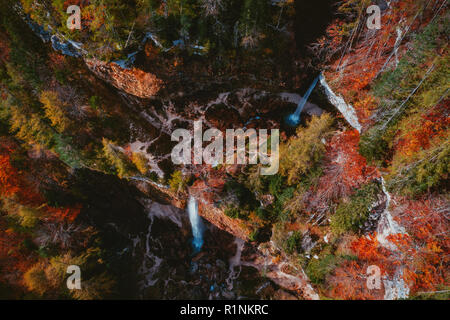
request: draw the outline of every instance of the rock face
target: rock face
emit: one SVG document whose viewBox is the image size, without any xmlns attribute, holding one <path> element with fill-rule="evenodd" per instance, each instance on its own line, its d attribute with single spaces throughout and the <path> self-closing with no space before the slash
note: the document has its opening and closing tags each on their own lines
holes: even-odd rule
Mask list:
<svg viewBox="0 0 450 320">
<path fill-rule="evenodd" d="M 273 244 L 272 242 L 261 244 L 256 250 L 249 247 L 243 252 L 243 259 L 242 264 L 246 266 L 250 266 L 257 269 L 279 286 L 293 293 L 297 296 L 309 300 L 320 300 L 319 296 L 309 282 L 309 280 L 303 270 L 297 268 L 290 263 Z M 273 258 L 277 256 L 282 258 L 279 260 Z"/>
<path fill-rule="evenodd" d="M 204 236 L 205 241 L 200 252 L 194 252 L 192 245 L 192 234 L 189 220 L 185 211 L 170 205 L 163 205 L 147 199 L 144 202 L 148 218 L 148 230 L 145 234 L 133 238 L 133 261 L 139 262 L 139 267 L 136 274 L 139 279 L 139 298 L 148 299 L 235 299 L 242 296 L 247 298 L 260 299 L 265 297 L 264 292 L 258 291 L 258 287 L 267 282 L 254 267 L 241 268 L 240 261 L 241 247 L 234 245 L 240 242 L 231 235 L 206 222 Z"/>
<path fill-rule="evenodd" d="M 199 214 L 204 218 L 219 228 L 234 235 L 242 240 L 249 241 L 249 234 L 247 230 L 243 228 L 238 219 L 233 219 L 225 215 L 224 211 L 209 204 L 203 202 L 199 202 Z"/>
<path fill-rule="evenodd" d="M 189 194 L 193 196 L 198 200 L 199 206 L 199 214 L 205 219 L 219 228 L 245 241 L 249 241 L 249 232 L 238 219 L 234 219 L 227 216 L 222 208 L 218 207 L 215 203 L 218 194 L 222 189 L 225 183 L 224 176 L 218 171 L 210 170 L 208 179 L 202 180 L 196 180 L 194 184 L 189 189 Z"/>
<path fill-rule="evenodd" d="M 155 96 L 163 85 L 163 82 L 154 75 L 135 68 L 130 70 L 121 68 L 120 66 L 115 63 L 108 63 L 95 59 L 86 59 L 86 63 L 89 69 L 100 78 L 122 91 L 141 98 L 149 98 Z"/>
</svg>

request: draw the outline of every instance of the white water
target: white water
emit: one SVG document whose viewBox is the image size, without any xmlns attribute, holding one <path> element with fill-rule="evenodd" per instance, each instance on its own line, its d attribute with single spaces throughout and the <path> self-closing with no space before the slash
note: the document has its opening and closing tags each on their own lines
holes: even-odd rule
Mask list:
<svg viewBox="0 0 450 320">
<path fill-rule="evenodd" d="M 385 181 L 383 177 L 381 177 L 382 189 L 386 197 L 386 206 L 379 219 L 377 229 L 377 239 L 380 245 L 393 251 L 394 251 L 398 248 L 386 238 L 390 235 L 399 234 L 404 234 L 406 233 L 405 229 L 394 220 L 389 210 L 389 208 L 391 201 L 391 196 L 385 186 Z M 321 73 L 320 77 L 320 81 L 330 102 L 338 109 L 351 126 L 361 132 L 361 127 L 355 111 L 351 105 L 347 104 L 341 96 L 337 96 L 331 89 L 327 83 L 325 78 Z M 397 270 L 392 281 L 387 278 L 383 279 L 385 290 L 384 300 L 388 300 L 403 299 L 408 297 L 409 293 L 409 289 L 402 277 L 403 272 L 401 267 L 397 269 Z"/>
<path fill-rule="evenodd" d="M 195 251 L 200 251 L 201 248 L 203 244 L 203 235 L 204 227 L 201 218 L 198 213 L 198 205 L 197 201 L 194 197 L 190 196 L 188 204 L 188 212 L 194 238 L 192 242 Z"/>
<path fill-rule="evenodd" d="M 299 103 L 295 112 L 289 116 L 288 117 L 287 122 L 291 125 L 297 125 L 300 121 L 300 115 L 309 97 L 316 85 L 320 77 L 321 76 L 319 76 L 315 78 L 305 94 L 301 99 Z"/>
<path fill-rule="evenodd" d="M 158 280 L 157 274 L 160 269 L 164 259 L 154 254 L 155 247 L 163 248 L 163 244 L 157 239 L 152 237 L 152 229 L 155 218 L 164 219 L 169 219 L 179 227 L 182 228 L 182 211 L 170 205 L 165 205 L 149 200 L 144 200 L 143 203 L 147 209 L 150 222 L 146 236 L 145 241 L 143 261 L 138 273 L 144 276 L 144 278 L 140 284 L 141 288 L 143 288 L 155 285 Z M 137 237 L 133 241 L 133 248 L 134 256 L 136 253 L 136 248 L 141 242 L 141 238 Z"/>
<path fill-rule="evenodd" d="M 236 245 L 236 252 L 234 256 L 230 258 L 229 263 L 229 275 L 226 281 L 229 290 L 232 290 L 233 286 L 233 280 L 237 279 L 240 273 L 241 269 L 240 267 L 241 263 L 241 256 L 243 248 L 245 244 L 245 241 L 241 239 L 236 237 L 234 242 Z M 238 271 L 235 270 L 235 267 L 239 267 Z"/>
<path fill-rule="evenodd" d="M 383 192 L 387 197 L 385 210 L 382 213 L 378 222 L 377 231 L 377 239 L 379 243 L 383 246 L 392 250 L 396 249 L 395 245 L 387 239 L 389 235 L 400 234 L 404 234 L 406 233 L 405 229 L 398 224 L 393 218 L 389 210 L 391 200 L 391 196 L 387 190 L 386 190 L 384 178 L 381 178 Z"/>
<path fill-rule="evenodd" d="M 391 300 L 404 299 L 408 298 L 410 289 L 406 284 L 403 279 L 403 272 L 401 268 L 397 270 L 397 271 L 392 280 L 387 279 L 383 279 L 383 282 L 385 290 L 384 300 Z"/>
<path fill-rule="evenodd" d="M 344 99 L 340 96 L 336 95 L 329 86 L 323 74 L 320 74 L 320 82 L 331 104 L 333 104 L 340 112 L 351 126 L 360 132 L 361 132 L 361 126 L 358 120 L 358 118 L 354 109 L 351 105 L 347 104 Z"/>
</svg>

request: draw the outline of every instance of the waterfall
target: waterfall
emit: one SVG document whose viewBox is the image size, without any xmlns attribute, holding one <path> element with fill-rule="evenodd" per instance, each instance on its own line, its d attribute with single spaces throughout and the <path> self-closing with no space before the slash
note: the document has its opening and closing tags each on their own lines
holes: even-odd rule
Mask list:
<svg viewBox="0 0 450 320">
<path fill-rule="evenodd" d="M 203 244 L 203 233 L 204 227 L 201 218 L 198 213 L 198 205 L 197 201 L 194 197 L 190 196 L 188 203 L 188 212 L 191 225 L 193 234 L 193 240 L 192 242 L 195 252 L 201 251 L 200 250 Z"/>
<path fill-rule="evenodd" d="M 242 251 L 243 250 L 245 243 L 245 241 L 241 239 L 236 237 L 234 241 L 236 245 L 236 252 L 234 256 L 230 258 L 229 263 L 229 275 L 226 281 L 229 290 L 232 290 L 233 286 L 233 280 L 237 279 L 241 271 L 241 266 L 240 268 Z M 236 272 L 235 267 L 239 267 L 239 271 Z"/>
<path fill-rule="evenodd" d="M 381 176 L 382 190 L 386 197 L 386 206 L 379 219 L 377 229 L 377 239 L 380 245 L 395 252 L 397 248 L 394 244 L 387 239 L 389 235 L 398 234 L 406 234 L 406 230 L 394 220 L 390 212 L 389 208 L 391 201 L 391 196 L 386 188 L 384 178 Z M 333 104 L 340 112 L 351 126 L 360 132 L 362 128 L 355 111 L 351 105 L 347 104 L 343 98 L 335 94 L 328 85 L 324 76 L 320 73 L 320 81 L 331 104 Z M 406 299 L 409 295 L 409 288 L 403 279 L 403 266 L 397 267 L 393 280 L 383 277 L 383 281 L 385 289 L 384 300 Z"/>
<path fill-rule="evenodd" d="M 394 220 L 389 210 L 391 199 L 391 194 L 386 190 L 385 181 L 383 177 L 381 177 L 382 189 L 387 198 L 386 203 L 386 207 L 382 213 L 377 225 L 377 239 L 380 245 L 395 252 L 397 249 L 396 245 L 388 240 L 388 235 L 401 234 L 406 234 L 406 230 Z M 409 288 L 402 277 L 403 273 L 403 266 L 397 267 L 393 280 L 389 280 L 386 276 L 383 280 L 385 291 L 384 299 L 387 300 L 406 299 L 409 294 Z"/>
<path fill-rule="evenodd" d="M 346 103 L 344 99 L 340 96 L 336 95 L 329 86 L 324 76 L 321 74 L 319 75 L 321 84 L 330 103 L 336 107 L 344 117 L 349 124 L 359 132 L 361 132 L 361 125 L 359 122 L 356 112 L 352 106 Z"/>
<path fill-rule="evenodd" d="M 300 115 L 309 97 L 316 85 L 320 77 L 320 75 L 315 78 L 305 94 L 301 99 L 299 103 L 295 112 L 287 117 L 286 121 L 289 125 L 296 126 L 300 121 Z"/>
<path fill-rule="evenodd" d="M 386 203 L 386 207 L 381 216 L 378 223 L 377 230 L 377 239 L 379 243 L 383 246 L 392 250 L 396 250 L 396 246 L 393 243 L 389 242 L 388 237 L 389 235 L 400 234 L 406 234 L 406 230 L 395 221 L 390 213 L 389 208 L 391 200 L 391 196 L 387 190 L 385 186 L 385 181 L 383 177 L 381 177 L 382 189 L 387 198 Z"/>
</svg>

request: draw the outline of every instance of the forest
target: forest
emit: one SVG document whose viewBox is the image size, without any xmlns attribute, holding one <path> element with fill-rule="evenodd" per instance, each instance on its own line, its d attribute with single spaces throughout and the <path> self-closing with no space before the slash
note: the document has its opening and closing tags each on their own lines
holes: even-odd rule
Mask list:
<svg viewBox="0 0 450 320">
<path fill-rule="evenodd" d="M 217 260 L 212 252 L 239 250 L 223 257 L 225 269 L 233 271 L 234 256 L 257 269 L 257 281 L 267 281 L 271 290 L 259 290 L 243 270 L 231 290 L 237 295 L 257 299 L 279 299 L 285 297 L 348 300 L 393 299 L 448 300 L 450 296 L 450 218 L 449 177 L 450 161 L 449 52 L 450 18 L 447 0 L 344 0 L 340 1 L 248 0 L 0 0 L 0 237 L 0 299 L 175 299 L 184 280 L 195 293 L 196 277 L 178 269 L 166 279 L 155 270 L 160 263 L 201 267 L 203 259 Z M 176 128 L 191 130 L 197 120 L 219 129 L 280 129 L 279 171 L 273 175 L 261 175 L 262 164 L 175 164 L 169 156 L 176 143 L 169 138 Z M 174 258 L 175 246 L 164 234 L 190 238 L 190 229 L 171 215 L 173 226 L 149 216 L 148 201 L 187 210 L 190 197 L 198 200 L 198 213 L 208 225 L 203 252 Z M 312 92 L 296 127 L 285 123 L 315 77 L 322 79 Z M 70 290 L 66 285 L 68 265 L 79 265 L 82 271 L 82 290 Z M 373 3 L 381 8 L 381 29 L 368 29 L 366 8 Z M 66 23 L 69 4 L 81 7 L 81 30 L 70 30 Z M 382 274 L 382 289 L 374 290 L 367 287 L 368 267 L 377 266 Z M 280 270 L 273 278 L 267 269 L 258 269 L 251 250 Z M 304 279 L 305 287 L 286 288 L 279 274 Z M 210 292 L 180 297 L 226 297 L 216 280 Z M 213 227 L 229 234 L 216 238 L 223 246 L 212 241 Z M 144 248 L 151 262 L 141 263 L 138 252 Z M 147 251 L 158 242 L 168 246 L 155 253 Z M 243 249 L 228 238 L 232 236 L 245 242 Z"/>
</svg>

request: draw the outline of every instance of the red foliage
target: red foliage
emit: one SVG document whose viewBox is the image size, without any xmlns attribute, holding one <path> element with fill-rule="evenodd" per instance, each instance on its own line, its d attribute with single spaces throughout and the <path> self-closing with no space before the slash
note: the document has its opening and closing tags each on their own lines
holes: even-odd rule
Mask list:
<svg viewBox="0 0 450 320">
<path fill-rule="evenodd" d="M 388 68 L 397 58 L 392 54 L 397 43 L 397 57 L 401 57 L 406 50 L 406 46 L 397 42 L 397 31 L 397 26 L 411 26 L 407 32 L 411 33 L 427 23 L 433 16 L 432 8 L 439 4 L 440 0 L 431 0 L 426 9 L 421 15 L 419 20 L 417 16 L 421 3 L 415 0 L 391 2 L 390 9 L 382 13 L 382 28 L 374 32 L 368 32 L 364 25 L 364 18 L 359 21 L 360 26 L 354 35 L 353 30 L 347 33 L 343 32 L 344 28 L 343 22 L 346 22 L 346 18 L 336 20 L 327 30 L 327 37 L 328 41 L 322 40 L 321 44 L 331 45 L 331 51 L 339 52 L 335 57 L 333 72 L 327 72 L 326 76 L 339 92 L 344 95 L 345 99 L 350 102 L 360 101 L 366 98 L 367 92 L 370 84 L 383 67 Z M 361 123 L 369 122 L 370 113 L 373 108 L 372 104 L 354 104 L 358 117 Z"/>
<path fill-rule="evenodd" d="M 16 194 L 19 190 L 19 184 L 18 173 L 16 169 L 11 165 L 10 158 L 10 154 L 12 150 L 11 148 L 7 148 L 1 151 L 0 156 L 0 195 L 9 196 Z"/>
<path fill-rule="evenodd" d="M 446 133 L 445 129 L 449 127 L 450 123 L 450 117 L 449 113 L 450 105 L 450 100 L 448 98 L 429 112 L 422 116 L 422 122 L 411 124 L 408 130 L 408 132 L 401 137 L 398 142 L 397 147 L 400 153 L 406 156 L 410 156 L 422 149 L 426 149 L 430 147 L 431 140 L 435 138 L 444 137 Z"/>
<path fill-rule="evenodd" d="M 379 289 L 369 289 L 367 285 L 367 269 L 370 265 L 366 262 L 346 261 L 334 270 L 333 275 L 327 280 L 331 285 L 330 296 L 340 299 L 351 300 L 369 300 L 382 299 L 384 294 L 383 286 Z"/>
<path fill-rule="evenodd" d="M 74 207 L 59 208 L 47 207 L 47 211 L 49 215 L 48 221 L 53 221 L 62 222 L 66 221 L 69 222 L 73 222 L 79 214 L 81 210 L 81 205 L 78 205 Z"/>
<path fill-rule="evenodd" d="M 46 205 L 44 197 L 40 194 L 38 186 L 35 183 L 31 173 L 32 168 L 30 167 L 31 163 L 28 163 L 29 169 L 27 172 L 17 170 L 11 162 L 11 156 L 16 150 L 12 142 L 1 141 L 2 144 L 0 148 L 0 196 L 8 197 L 15 196 L 17 202 L 25 206 L 40 207 L 48 213 L 48 220 L 63 222 L 64 221 L 73 222 L 81 210 L 80 204 L 74 207 L 62 208 L 54 208 Z"/>
<path fill-rule="evenodd" d="M 21 283 L 23 274 L 32 266 L 35 261 L 35 257 L 29 251 L 24 248 L 22 244 L 25 239 L 25 235 L 15 232 L 9 228 L 3 216 L 0 216 L 0 282 L 12 284 L 16 287 L 21 287 L 22 283 Z"/>
<path fill-rule="evenodd" d="M 413 200 L 401 199 L 397 201 L 401 204 L 394 209 L 395 214 L 399 217 L 403 226 L 407 229 L 409 236 L 402 235 L 390 236 L 390 241 L 392 241 L 403 255 L 403 262 L 405 266 L 405 277 L 411 285 L 412 291 L 427 290 L 434 290 L 447 282 L 449 277 L 448 268 L 450 261 L 449 255 L 450 249 L 450 230 L 447 216 L 450 211 L 448 201 L 442 198 L 430 198 L 419 200 Z"/>
<path fill-rule="evenodd" d="M 315 196 L 309 201 L 310 207 L 321 204 L 328 206 L 329 201 L 334 201 L 352 194 L 354 190 L 363 184 L 379 176 L 379 174 L 375 167 L 368 166 L 365 158 L 360 155 L 358 151 L 359 134 L 357 130 L 349 130 L 335 135 L 327 145 L 327 149 L 325 157 L 325 167 L 324 174 L 320 179 L 318 185 L 318 190 L 314 192 Z"/>
<path fill-rule="evenodd" d="M 326 150 L 324 168 L 324 173 L 320 178 L 317 185 L 313 185 L 305 197 L 305 203 L 307 203 L 306 211 L 323 214 L 329 210 L 330 206 L 330 202 L 337 201 L 352 194 L 357 188 L 375 178 L 379 177 L 379 173 L 375 167 L 368 166 L 365 158 L 360 155 L 358 151 L 359 134 L 357 130 L 349 130 L 336 134 L 327 145 Z"/>
<path fill-rule="evenodd" d="M 0 61 L 5 62 L 9 59 L 10 48 L 9 44 L 9 40 L 6 34 L 2 33 L 0 33 Z"/>
<path fill-rule="evenodd" d="M 379 175 L 375 167 L 368 166 L 365 158 L 359 154 L 359 147 L 358 145 L 360 136 L 358 130 L 347 130 L 341 134 L 335 135 L 329 143 L 326 156 L 330 160 L 325 173 L 329 186 L 331 181 L 329 180 L 330 176 L 343 184 L 347 190 L 358 187 L 362 184 L 379 176 Z"/>
<path fill-rule="evenodd" d="M 37 190 L 37 187 L 33 184 L 33 180 L 30 176 L 27 180 L 26 174 L 14 167 L 10 159 L 16 150 L 16 149 L 13 143 L 5 141 L 1 141 L 0 150 L 0 194 L 7 197 L 12 196 L 17 196 L 19 202 L 25 205 L 37 206 L 43 203 L 43 199 Z"/>
</svg>

